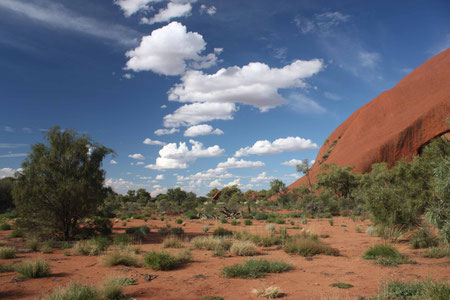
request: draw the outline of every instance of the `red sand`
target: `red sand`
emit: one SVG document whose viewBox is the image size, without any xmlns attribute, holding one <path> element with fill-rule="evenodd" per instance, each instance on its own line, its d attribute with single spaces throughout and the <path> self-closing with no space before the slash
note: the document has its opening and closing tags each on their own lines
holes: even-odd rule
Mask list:
<svg viewBox="0 0 450 300">
<path fill-rule="evenodd" d="M 357 110 L 328 137 L 328 143 L 322 146 L 311 170 L 310 176 L 313 182 L 320 169 L 322 163 L 334 163 L 343 167 L 348 166 L 354 166 L 354 171 L 364 173 L 370 171 L 372 163 L 386 162 L 392 167 L 396 161 L 418 154 L 421 147 L 437 136 L 447 133 L 449 139 L 449 127 L 446 123 L 446 119 L 450 117 L 450 48 L 430 59 L 404 78 L 392 89 L 384 92 L 370 102 Z M 305 176 L 288 186 L 292 189 L 307 183 Z M 325 161 L 322 157 L 328 152 L 329 156 Z M 336 146 L 331 147 L 334 141 Z"/>
<path fill-rule="evenodd" d="M 224 258 L 212 257 L 211 251 L 193 250 L 194 261 L 181 269 L 170 271 L 154 271 L 150 269 L 119 266 L 113 267 L 102 267 L 99 263 L 99 257 L 73 256 L 65 256 L 62 250 L 56 250 L 51 254 L 34 253 L 18 254 L 17 258 L 10 260 L 0 259 L 1 264 L 17 263 L 29 258 L 43 258 L 51 265 L 51 274 L 48 278 L 30 279 L 20 282 L 11 282 L 18 275 L 13 272 L 0 274 L 0 299 L 32 299 L 44 295 L 57 287 L 75 281 L 99 285 L 110 276 L 133 277 L 138 281 L 138 285 L 125 287 L 125 294 L 137 299 L 199 299 L 203 296 L 219 296 L 225 299 L 261 299 L 251 293 L 252 288 L 261 288 L 273 285 L 279 286 L 286 295 L 283 299 L 319 299 L 326 297 L 338 296 L 342 299 L 353 299 L 357 296 L 366 296 L 376 294 L 381 282 L 391 279 L 398 279 L 409 281 L 425 278 L 432 278 L 448 281 L 450 276 L 450 267 L 447 263 L 448 259 L 428 259 L 420 257 L 423 250 L 410 250 L 405 243 L 396 244 L 396 248 L 418 262 L 416 266 L 408 264 L 397 267 L 381 267 L 361 258 L 366 248 L 382 240 L 364 233 L 355 233 L 355 227 L 359 226 L 363 232 L 368 228 L 369 220 L 355 222 L 345 217 L 335 217 L 334 226 L 330 226 L 327 219 L 310 219 L 306 225 L 300 224 L 300 219 L 293 219 L 296 226 L 302 226 L 319 234 L 329 234 L 330 238 L 322 239 L 341 251 L 342 256 L 336 257 L 321 255 L 316 256 L 310 261 L 300 256 L 293 256 L 272 247 L 270 252 L 260 248 L 263 254 L 257 257 L 272 260 L 280 260 L 294 264 L 295 270 L 280 274 L 269 274 L 263 279 L 229 279 L 221 277 L 220 272 L 223 267 L 247 260 L 249 258 L 228 256 Z M 267 234 L 264 221 L 255 221 L 252 226 L 221 224 L 215 220 L 186 220 L 185 232 L 190 236 L 203 234 L 202 227 L 212 223 L 211 230 L 220 226 L 236 231 L 246 230 L 250 232 Z M 141 220 L 134 220 L 128 223 L 127 227 L 145 225 L 152 229 L 142 246 L 143 251 L 161 249 L 161 239 L 157 233 L 157 228 L 165 226 L 165 222 L 152 220 L 145 222 Z M 9 231 L 0 231 L 0 242 L 23 247 L 23 243 L 18 239 L 8 240 Z M 328 286 L 336 281 L 350 283 L 355 287 L 345 290 Z M 124 229 L 119 222 L 115 225 L 114 233 L 123 233 Z M 144 274 L 159 275 L 156 279 L 146 282 Z M 300 230 L 288 229 L 291 236 Z M 173 227 L 177 226 L 173 217 L 170 223 Z M 169 248 L 168 252 L 176 252 L 181 250 Z M 275 225 L 278 227 L 293 227 L 289 225 Z M 348 227 L 341 227 L 344 223 Z"/>
</svg>

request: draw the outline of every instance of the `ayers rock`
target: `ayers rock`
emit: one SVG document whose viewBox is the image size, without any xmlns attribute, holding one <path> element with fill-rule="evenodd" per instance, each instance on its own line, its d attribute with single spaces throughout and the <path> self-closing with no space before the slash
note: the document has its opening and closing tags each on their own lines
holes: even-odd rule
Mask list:
<svg viewBox="0 0 450 300">
<path fill-rule="evenodd" d="M 431 58 L 404 78 L 393 88 L 384 92 L 368 103 L 357 110 L 331 134 L 321 148 L 310 172 L 312 182 L 320 171 L 320 165 L 334 163 L 340 166 L 353 166 L 355 172 L 364 173 L 370 171 L 373 163 L 386 162 L 392 167 L 398 160 L 416 155 L 422 147 L 435 137 L 443 135 L 450 139 L 449 127 L 446 123 L 446 119 L 450 117 L 450 47 L 443 52 Z M 306 175 L 288 186 L 292 189 L 307 183 Z"/>
</svg>

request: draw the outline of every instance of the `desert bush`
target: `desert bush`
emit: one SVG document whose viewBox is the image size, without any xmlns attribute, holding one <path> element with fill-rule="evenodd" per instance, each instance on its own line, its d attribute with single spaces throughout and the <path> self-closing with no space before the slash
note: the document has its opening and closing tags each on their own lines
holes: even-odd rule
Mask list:
<svg viewBox="0 0 450 300">
<path fill-rule="evenodd" d="M 426 249 L 426 250 L 423 256 L 427 258 L 437 258 L 450 257 L 450 247 L 446 246 L 441 246 L 443 247 L 433 247 Z"/>
<path fill-rule="evenodd" d="M 89 240 L 85 240 L 79 241 L 75 244 L 73 250 L 73 254 L 76 255 L 94 256 L 98 255 L 102 252 L 107 250 L 110 244 L 110 240 L 108 238 L 104 237 L 96 237 Z"/>
<path fill-rule="evenodd" d="M 10 259 L 15 258 L 16 250 L 14 248 L 10 247 L 0 247 L 0 259 Z"/>
<path fill-rule="evenodd" d="M 123 288 L 126 286 L 130 285 L 130 279 L 128 278 L 112 277 L 114 278 L 107 279 L 103 284 L 101 293 L 104 299 L 107 300 L 115 300 L 126 299 L 125 295 L 123 293 Z"/>
<path fill-rule="evenodd" d="M 228 222 L 228 220 L 224 218 L 223 218 L 219 221 L 223 224 L 227 224 Z"/>
<path fill-rule="evenodd" d="M 177 236 L 173 235 L 168 235 L 163 241 L 162 246 L 165 248 L 183 248 L 182 240 Z"/>
<path fill-rule="evenodd" d="M 236 226 L 240 224 L 240 221 L 234 220 L 231 222 L 231 225 Z"/>
<path fill-rule="evenodd" d="M 362 231 L 360 227 L 358 226 L 355 227 L 355 232 L 358 233 L 362 233 Z"/>
<path fill-rule="evenodd" d="M 256 288 L 252 290 L 253 291 L 251 292 L 260 297 L 263 297 L 269 299 L 275 299 L 279 297 L 280 297 L 281 293 L 280 294 L 281 289 L 279 287 L 275 286 L 269 286 L 269 287 L 261 289 L 256 289 Z"/>
<path fill-rule="evenodd" d="M 139 256 L 138 256 L 134 253 L 132 249 L 128 248 L 123 248 L 125 249 L 116 249 L 108 253 L 102 257 L 102 261 L 101 262 L 103 266 L 109 267 L 119 265 L 127 266 L 138 267 L 142 266 L 142 262 Z"/>
<path fill-rule="evenodd" d="M 146 235 L 150 233 L 150 229 L 146 226 L 140 226 L 138 227 L 131 227 L 126 229 L 126 233 L 129 234 L 131 234 L 134 240 L 137 241 L 142 241 Z"/>
<path fill-rule="evenodd" d="M 302 218 L 301 220 L 301 224 L 307 224 L 307 222 L 308 222 L 306 218 Z"/>
<path fill-rule="evenodd" d="M 183 220 L 181 219 L 176 219 L 175 222 L 177 224 L 182 224 L 183 222 Z"/>
<path fill-rule="evenodd" d="M 181 253 L 175 256 L 168 253 L 164 251 L 159 252 L 155 251 L 150 252 L 144 259 L 145 264 L 144 265 L 154 270 L 163 270 L 163 271 L 175 269 L 176 268 L 183 264 L 190 262 L 192 258 L 192 255 L 189 250 Z"/>
<path fill-rule="evenodd" d="M 11 226 L 7 223 L 4 223 L 0 225 L 0 230 L 6 231 L 7 230 L 11 230 Z"/>
<path fill-rule="evenodd" d="M 119 235 L 114 238 L 114 245 L 118 246 L 122 245 L 126 245 L 131 244 L 131 240 L 129 236 L 127 235 Z"/>
<path fill-rule="evenodd" d="M 413 261 L 409 261 L 406 256 L 400 253 L 396 248 L 389 244 L 378 244 L 369 248 L 365 253 L 363 257 L 365 259 L 371 260 L 375 260 L 375 264 L 378 264 L 386 266 L 398 266 L 398 264 L 413 263 Z"/>
<path fill-rule="evenodd" d="M 180 227 L 171 228 L 167 227 L 163 227 L 158 230 L 159 234 L 163 236 L 172 235 L 182 236 L 184 234 L 184 230 Z"/>
<path fill-rule="evenodd" d="M 328 221 L 330 225 L 330 226 L 334 226 L 334 222 L 333 219 L 329 219 Z"/>
<path fill-rule="evenodd" d="M 23 231 L 22 231 L 19 229 L 15 229 L 10 233 L 9 237 L 11 238 L 24 237 L 24 235 Z"/>
<path fill-rule="evenodd" d="M 15 267 L 15 271 L 23 277 L 26 278 L 39 278 L 48 276 L 50 272 L 50 266 L 45 261 L 41 260 L 32 260 L 34 261 L 28 260 L 30 261 L 25 261 Z"/>
<path fill-rule="evenodd" d="M 232 255 L 243 256 L 252 256 L 258 254 L 258 251 L 255 244 L 253 242 L 249 241 L 238 241 L 233 243 L 230 249 L 230 251 Z"/>
<path fill-rule="evenodd" d="M 427 248 L 435 246 L 437 246 L 439 242 L 437 237 L 433 235 L 429 229 L 423 227 L 418 230 L 411 235 L 409 240 L 409 244 L 412 249 Z"/>
<path fill-rule="evenodd" d="M 266 226 L 266 230 L 270 232 L 270 233 L 274 233 L 276 229 L 276 226 L 273 224 L 269 224 L 267 225 Z"/>
<path fill-rule="evenodd" d="M 247 219 L 247 220 L 244 221 L 244 225 L 249 226 L 253 224 L 253 222 L 252 221 Z"/>
<path fill-rule="evenodd" d="M 57 289 L 52 293 L 41 299 L 45 300 L 102 300 L 99 291 L 94 287 L 83 284 L 77 283 L 72 283 L 66 287 L 61 287 Z"/>
<path fill-rule="evenodd" d="M 378 236 L 377 229 L 373 226 L 371 226 L 367 228 L 366 233 L 370 235 L 371 236 Z"/>
<path fill-rule="evenodd" d="M 291 254 L 298 254 L 307 257 L 322 254 L 334 256 L 339 256 L 340 254 L 338 250 L 326 244 L 319 240 L 317 235 L 312 234 L 304 232 L 302 234 L 294 236 L 291 241 L 289 241 L 285 244 L 284 251 Z"/>
<path fill-rule="evenodd" d="M 196 249 L 203 249 L 216 251 L 219 250 L 223 250 L 228 251 L 230 248 L 232 244 L 229 240 L 222 237 L 218 237 L 208 236 L 204 237 L 200 236 L 196 237 L 191 241 Z"/>
<path fill-rule="evenodd" d="M 203 226 L 202 229 L 202 231 L 206 233 L 207 232 L 211 229 L 207 226 Z"/>
<path fill-rule="evenodd" d="M 26 244 L 29 249 L 35 252 L 39 250 L 39 248 L 40 244 L 38 240 L 33 238 L 33 239 L 28 240 Z"/>
<path fill-rule="evenodd" d="M 213 236 L 223 236 L 221 237 L 228 236 L 232 236 L 233 234 L 233 232 L 228 230 L 221 227 L 219 227 L 215 229 L 213 233 Z"/>
<path fill-rule="evenodd" d="M 377 235 L 386 241 L 394 242 L 394 243 L 398 241 L 404 235 L 406 231 L 405 227 L 401 226 L 389 225 L 386 225 L 380 224 L 376 226 Z"/>
<path fill-rule="evenodd" d="M 236 264 L 232 266 L 223 268 L 222 273 L 225 277 L 232 278 L 259 278 L 263 277 L 268 273 L 280 273 L 288 271 L 293 269 L 293 265 L 280 261 L 271 261 L 255 259 L 247 260 L 244 264 Z"/>
<path fill-rule="evenodd" d="M 383 284 L 381 291 L 379 295 L 377 295 L 377 299 L 384 300 L 401 300 L 405 299 L 418 300 L 426 299 L 435 300 L 445 300 L 449 299 L 450 295 L 450 285 L 446 282 L 442 282 L 430 280 L 424 280 L 413 282 L 404 282 L 396 280 L 392 280 Z"/>
<path fill-rule="evenodd" d="M 267 220 L 268 218 L 269 217 L 267 213 L 263 212 L 259 212 L 253 217 L 257 220 Z"/>
<path fill-rule="evenodd" d="M 14 271 L 14 267 L 11 263 L 11 265 L 4 265 L 0 264 L 0 273 L 12 272 Z"/>
</svg>

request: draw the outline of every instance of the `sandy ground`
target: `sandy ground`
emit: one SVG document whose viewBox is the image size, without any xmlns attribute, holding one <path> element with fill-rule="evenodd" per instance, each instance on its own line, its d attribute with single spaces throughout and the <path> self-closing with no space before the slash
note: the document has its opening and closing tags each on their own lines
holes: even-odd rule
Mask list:
<svg viewBox="0 0 450 300">
<path fill-rule="evenodd" d="M 273 285 L 279 286 L 285 295 L 282 299 L 327 299 L 333 297 L 344 299 L 356 299 L 361 296 L 368 296 L 376 294 L 381 283 L 391 279 L 399 279 L 405 281 L 412 281 L 423 278 L 430 278 L 449 281 L 450 269 L 448 258 L 438 259 L 429 259 L 420 257 L 424 250 L 411 250 L 404 241 L 395 246 L 418 264 L 407 264 L 396 267 L 383 267 L 361 258 L 364 250 L 382 240 L 364 233 L 370 224 L 368 220 L 355 222 L 346 217 L 334 217 L 334 226 L 330 226 L 328 219 L 309 219 L 306 225 L 300 224 L 300 219 L 292 219 L 296 225 L 319 234 L 328 234 L 330 238 L 322 239 L 339 250 L 343 256 L 335 257 L 322 255 L 314 256 L 312 260 L 299 256 L 289 255 L 275 247 L 260 248 L 262 254 L 257 257 L 272 260 L 280 260 L 294 264 L 295 270 L 280 274 L 269 274 L 263 279 L 228 279 L 220 276 L 222 267 L 245 261 L 250 258 L 228 256 L 223 258 L 213 257 L 211 251 L 193 250 L 193 261 L 180 269 L 169 271 L 154 271 L 150 269 L 118 266 L 114 267 L 102 267 L 99 262 L 100 257 L 72 256 L 65 256 L 62 250 L 54 250 L 52 254 L 32 253 L 19 253 L 15 259 L 9 260 L 0 259 L 0 264 L 18 263 L 26 259 L 42 258 L 51 265 L 51 275 L 45 278 L 24 280 L 16 282 L 18 275 L 14 272 L 0 273 L 0 299 L 34 299 L 50 292 L 59 286 L 64 286 L 73 281 L 99 285 L 108 277 L 117 276 L 135 278 L 139 284 L 124 288 L 125 293 L 135 299 L 200 299 L 205 296 L 219 296 L 225 299 L 261 299 L 251 293 L 253 288 L 261 288 Z M 222 224 L 217 220 L 186 220 L 185 232 L 189 238 L 203 234 L 202 227 L 206 225 L 213 229 L 221 226 L 231 230 L 267 234 L 265 221 L 254 221 L 252 226 L 238 225 Z M 144 251 L 160 250 L 162 240 L 156 229 L 165 226 L 165 221 L 153 220 L 132 220 L 126 227 L 145 225 L 151 227 L 151 232 L 141 246 Z M 9 231 L 0 231 L 0 243 L 24 248 L 24 243 L 19 239 L 8 239 Z M 328 286 L 334 282 L 345 282 L 355 286 L 349 289 L 342 289 Z M 125 233 L 120 221 L 114 227 L 114 234 Z M 147 282 L 145 274 L 158 275 L 156 279 Z M 287 229 L 290 235 L 297 233 L 300 229 Z M 356 233 L 355 226 L 361 227 L 363 233 Z M 178 226 L 174 221 L 175 217 L 169 222 L 173 227 Z M 293 227 L 290 225 L 275 225 L 278 227 Z M 181 251 L 176 249 L 168 249 L 169 252 Z"/>
</svg>

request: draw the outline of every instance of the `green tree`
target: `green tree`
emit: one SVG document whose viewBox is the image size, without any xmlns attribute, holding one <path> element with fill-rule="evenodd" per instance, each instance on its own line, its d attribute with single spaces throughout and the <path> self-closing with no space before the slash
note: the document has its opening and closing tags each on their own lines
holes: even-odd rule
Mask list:
<svg viewBox="0 0 450 300">
<path fill-rule="evenodd" d="M 271 196 L 275 195 L 281 192 L 286 192 L 288 189 L 285 184 L 285 183 L 278 179 L 274 179 L 274 180 L 270 182 L 270 187 L 271 187 L 269 191 L 270 195 Z"/>
<path fill-rule="evenodd" d="M 19 224 L 27 230 L 42 234 L 55 234 L 67 241 L 74 237 L 80 220 L 92 214 L 103 203 L 108 189 L 104 187 L 105 171 L 101 169 L 103 159 L 114 151 L 98 143 L 93 142 L 89 136 L 80 136 L 73 130 L 62 130 L 57 126 L 48 131 L 45 137 L 47 144 L 41 143 L 36 144 L 31 147 L 31 152 L 22 164 L 22 169 L 13 187 L 13 195 L 19 218 Z"/>
<path fill-rule="evenodd" d="M 0 213 L 2 213 L 10 209 L 14 208 L 14 206 L 12 194 L 12 190 L 14 182 L 14 178 L 10 177 L 8 177 L 0 179 Z"/>
<path fill-rule="evenodd" d="M 307 178 L 309 185 L 312 191 L 313 187 L 310 178 L 310 171 L 311 169 L 309 165 L 309 160 L 307 159 L 303 159 L 302 163 L 297 165 L 296 164 L 296 168 L 297 172 L 301 173 L 307 176 Z"/>
</svg>

